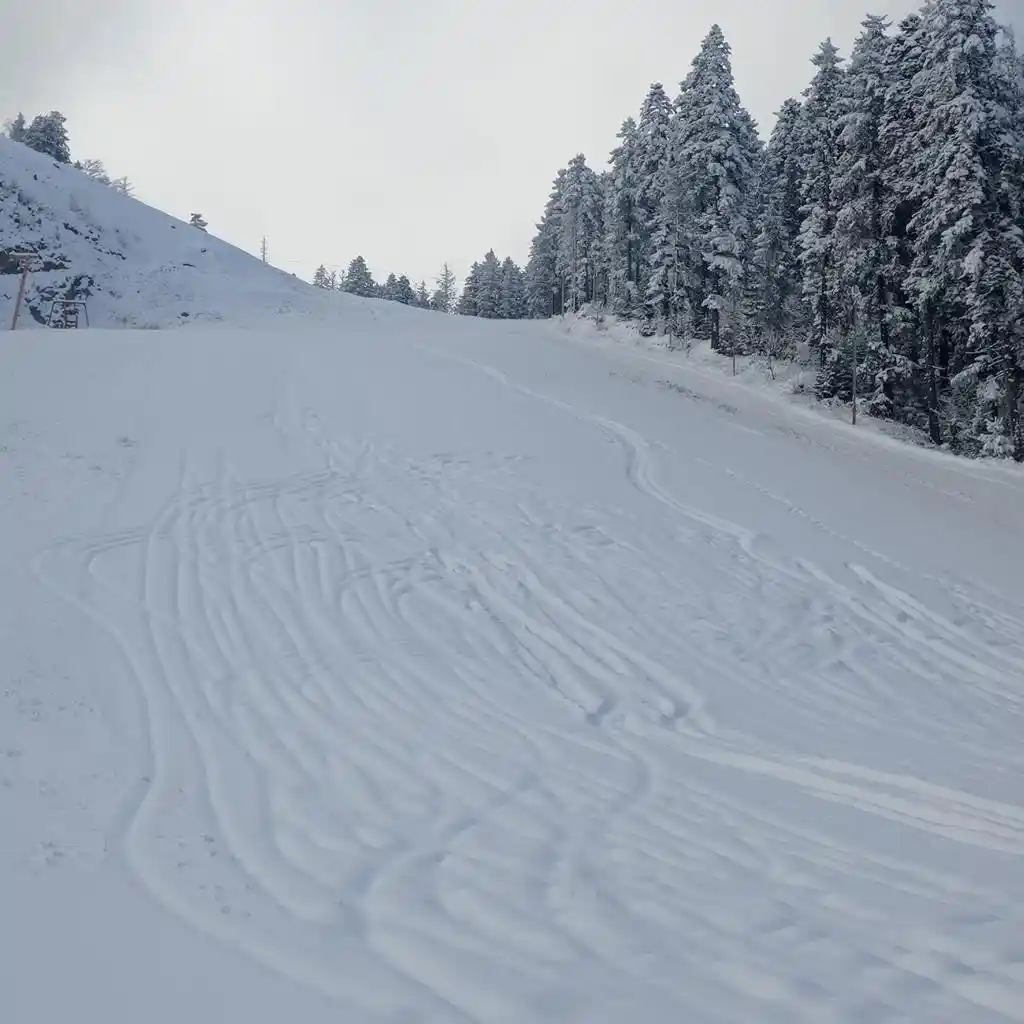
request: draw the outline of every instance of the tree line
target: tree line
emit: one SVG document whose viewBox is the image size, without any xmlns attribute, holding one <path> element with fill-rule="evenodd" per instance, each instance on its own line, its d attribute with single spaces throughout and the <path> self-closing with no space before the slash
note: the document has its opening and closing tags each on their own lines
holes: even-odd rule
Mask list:
<svg viewBox="0 0 1024 1024">
<path fill-rule="evenodd" d="M 407 305 L 461 315 L 497 319 L 521 319 L 530 315 L 525 272 L 509 256 L 500 261 L 492 248 L 481 261 L 474 261 L 460 294 L 455 276 L 446 262 L 437 278 L 433 292 L 429 292 L 423 280 L 415 289 L 407 276 L 390 274 L 384 283 L 376 283 L 362 255 L 354 258 L 341 275 L 322 264 L 315 271 L 312 283 L 322 289 L 340 291 L 364 297 L 396 301 Z"/>
<path fill-rule="evenodd" d="M 491 319 L 521 319 L 528 315 L 525 272 L 509 257 L 500 262 L 492 248 L 482 260 L 473 264 L 464 286 L 457 310 L 460 314 Z"/>
<path fill-rule="evenodd" d="M 708 341 L 718 352 L 796 356 L 812 360 L 818 399 L 849 401 L 858 394 L 867 413 L 921 426 L 933 439 L 965 454 L 1024 457 L 1024 65 L 1008 32 L 994 20 L 989 0 L 930 0 L 893 29 L 885 18 L 868 16 L 846 62 L 828 39 L 813 57 L 813 77 L 801 97 L 785 101 L 766 145 L 734 86 L 730 48 L 719 26 L 712 26 L 674 100 L 659 82 L 652 85 L 636 118 L 624 121 L 606 169 L 596 172 L 580 154 L 558 172 L 533 240 L 525 276 L 527 313 L 540 318 L 593 306 L 636 321 L 643 332 Z"/>
<path fill-rule="evenodd" d="M 21 112 L 4 124 L 4 134 L 13 141 L 18 142 L 63 164 L 69 164 L 89 177 L 128 195 L 133 194 L 133 186 L 126 176 L 112 177 L 100 159 L 91 158 L 72 162 L 69 135 L 66 125 L 66 118 L 60 111 L 54 110 L 48 113 L 34 116 L 30 124 Z"/>
<path fill-rule="evenodd" d="M 334 270 L 329 271 L 322 263 L 315 272 L 312 283 L 318 288 L 340 291 L 362 297 L 395 301 L 406 305 L 448 313 L 457 313 L 458 293 L 455 276 L 446 262 L 436 280 L 433 292 L 428 289 L 425 281 L 421 281 L 417 287 L 413 286 L 408 276 L 391 273 L 383 283 L 376 282 L 363 256 L 357 256 L 349 263 L 345 272 L 340 275 Z"/>
</svg>

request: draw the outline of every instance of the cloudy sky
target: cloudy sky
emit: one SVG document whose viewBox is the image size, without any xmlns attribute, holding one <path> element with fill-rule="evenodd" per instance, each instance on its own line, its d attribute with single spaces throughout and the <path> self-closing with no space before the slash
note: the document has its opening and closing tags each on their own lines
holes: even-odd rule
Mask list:
<svg viewBox="0 0 1024 1024">
<path fill-rule="evenodd" d="M 766 133 L 781 102 L 805 87 L 817 42 L 829 34 L 846 55 L 870 0 L 286 0 L 32 0 L 5 4 L 0 32 L 0 118 L 58 108 L 67 114 L 75 157 L 101 157 L 114 175 L 128 174 L 141 199 L 180 217 L 201 211 L 215 234 L 255 253 L 266 234 L 272 263 L 308 278 L 318 263 L 341 267 L 361 252 L 378 278 L 392 271 L 431 281 L 445 259 L 461 274 L 489 248 L 523 261 L 555 171 L 578 151 L 603 166 L 621 120 L 636 113 L 651 80 L 662 80 L 673 96 L 711 22 L 720 22 L 731 44 L 739 93 Z M 914 0 L 874 0 L 870 10 L 898 19 L 919 4 Z M 1024 2 L 1002 0 L 1004 17 L 1014 10 L 1024 37 Z"/>
</svg>

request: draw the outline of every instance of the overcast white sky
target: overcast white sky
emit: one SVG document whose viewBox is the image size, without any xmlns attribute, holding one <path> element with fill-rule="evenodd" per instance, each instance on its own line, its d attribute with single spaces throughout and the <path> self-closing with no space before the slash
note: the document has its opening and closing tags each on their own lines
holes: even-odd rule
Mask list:
<svg viewBox="0 0 1024 1024">
<path fill-rule="evenodd" d="M 100 157 L 114 174 L 128 174 L 143 200 L 183 218 L 198 210 L 208 218 L 211 231 L 255 253 L 265 233 L 272 262 L 307 278 L 319 262 L 340 267 L 361 252 L 378 278 L 392 271 L 431 281 L 445 259 L 461 274 L 489 248 L 522 262 L 555 171 L 581 150 L 596 167 L 604 164 L 622 119 L 637 112 L 650 82 L 661 79 L 673 96 L 711 22 L 719 21 L 731 43 L 739 93 L 767 134 L 780 102 L 803 89 L 810 75 L 809 57 L 828 34 L 847 55 L 866 9 L 898 19 L 920 4 L 913 0 L 344 0 L 0 0 L 0 121 L 22 108 L 28 115 L 55 108 L 67 113 L 75 157 Z M 1024 34 L 1024 0 L 1001 0 L 1003 18 L 1017 17 L 1019 38 Z"/>
</svg>

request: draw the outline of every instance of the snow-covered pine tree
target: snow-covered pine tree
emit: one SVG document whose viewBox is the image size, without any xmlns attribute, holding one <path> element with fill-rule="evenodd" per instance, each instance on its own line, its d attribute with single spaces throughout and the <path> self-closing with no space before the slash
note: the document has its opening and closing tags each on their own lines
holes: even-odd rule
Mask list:
<svg viewBox="0 0 1024 1024">
<path fill-rule="evenodd" d="M 662 293 L 667 296 L 665 281 L 668 253 L 671 248 L 671 238 L 663 217 L 666 188 L 666 163 L 668 159 L 674 114 L 673 107 L 660 82 L 655 82 L 651 86 L 642 106 L 637 127 L 632 178 L 635 183 L 635 228 L 637 239 L 637 289 L 648 309 L 662 307 Z M 650 278 L 656 266 L 660 283 L 655 282 L 652 308 Z"/>
<path fill-rule="evenodd" d="M 55 110 L 48 114 L 36 116 L 25 131 L 21 141 L 31 148 L 52 158 L 60 163 L 69 164 L 71 160 L 65 115 Z"/>
<path fill-rule="evenodd" d="M 635 178 L 637 135 L 637 126 L 633 118 L 628 118 L 622 125 L 618 134 L 619 144 L 612 152 L 610 160 L 610 171 L 605 189 L 603 257 L 607 275 L 608 300 L 613 311 L 622 316 L 632 315 L 638 305 L 637 277 L 636 188 Z"/>
<path fill-rule="evenodd" d="M 835 206 L 832 183 L 839 154 L 840 104 L 843 73 L 838 50 L 827 38 L 812 59 L 816 72 L 804 94 L 802 143 L 804 164 L 801 211 L 804 217 L 800 237 L 803 295 L 809 309 L 810 328 L 808 341 L 819 354 L 820 365 L 818 387 L 819 396 L 835 393 L 832 379 L 836 358 L 833 341 L 836 316 L 834 258 Z"/>
<path fill-rule="evenodd" d="M 458 301 L 457 311 L 460 315 L 469 316 L 480 316 L 480 300 L 482 268 L 480 262 L 474 262 L 464 284 L 461 295 Z"/>
<path fill-rule="evenodd" d="M 5 132 L 9 138 L 13 141 L 24 143 L 25 134 L 27 130 L 25 115 L 20 111 L 15 117 L 5 124 Z"/>
<path fill-rule="evenodd" d="M 528 313 L 535 317 L 548 317 L 563 312 L 564 287 L 558 268 L 558 244 L 559 214 L 567 171 L 563 168 L 558 171 L 542 216 L 531 245 L 526 271 Z"/>
<path fill-rule="evenodd" d="M 390 273 L 380 289 L 380 297 L 385 300 L 390 301 L 396 301 L 398 289 L 398 279 L 394 273 Z"/>
<path fill-rule="evenodd" d="M 775 357 L 791 352 L 800 325 L 802 282 L 798 242 L 802 221 L 801 104 L 790 98 L 781 107 L 764 155 L 757 192 L 758 213 L 747 293 L 750 341 L 755 349 Z"/>
<path fill-rule="evenodd" d="M 357 256 L 350 262 L 341 285 L 341 290 L 354 295 L 365 297 L 374 297 L 377 293 L 377 287 L 365 260 L 362 256 Z"/>
<path fill-rule="evenodd" d="M 498 316 L 504 319 L 523 319 L 526 315 L 526 299 L 525 276 L 523 272 L 510 257 L 506 257 L 501 266 L 501 283 Z"/>
<path fill-rule="evenodd" d="M 598 176 L 587 164 L 583 154 L 578 154 L 568 164 L 558 210 L 557 269 L 566 282 L 566 305 L 575 312 L 594 298 L 597 281 L 597 262 L 602 234 L 603 199 Z"/>
<path fill-rule="evenodd" d="M 889 262 L 885 214 L 887 208 L 886 159 L 880 133 L 887 89 L 888 20 L 871 14 L 862 22 L 862 31 L 854 45 L 841 90 L 839 152 L 832 184 L 833 200 L 836 212 L 834 261 L 836 318 L 843 343 L 842 364 L 830 378 L 830 391 L 820 397 L 851 397 L 854 372 L 859 383 L 863 371 L 872 376 L 892 363 L 890 320 L 890 290 L 885 274 Z M 875 412 L 886 412 L 883 396 L 870 395 Z"/>
<path fill-rule="evenodd" d="M 329 288 L 329 276 L 325 266 L 322 263 L 316 270 L 314 274 L 312 283 L 314 287 L 325 289 Z"/>
<path fill-rule="evenodd" d="M 555 235 L 552 224 L 541 222 L 531 244 L 526 269 L 527 295 L 528 311 L 531 316 L 539 318 L 551 317 L 561 312 L 560 291 L 556 266 L 555 249 Z"/>
<path fill-rule="evenodd" d="M 582 254 L 583 261 L 579 270 L 580 284 L 588 303 L 602 303 L 606 300 L 608 284 L 608 267 L 604 246 L 605 231 L 604 216 L 609 179 L 607 170 L 600 173 L 592 171 L 587 180 L 588 191 L 585 210 L 585 248 Z"/>
<path fill-rule="evenodd" d="M 610 292 L 612 259 L 609 233 L 606 220 L 609 210 L 612 187 L 612 171 L 606 168 L 597 175 L 597 200 L 595 234 L 591 244 L 592 282 L 592 292 L 590 301 L 596 306 L 607 307 Z"/>
<path fill-rule="evenodd" d="M 882 76 L 887 83 L 879 126 L 879 137 L 885 167 L 883 196 L 887 262 L 884 273 L 889 293 L 888 316 L 891 347 L 887 359 L 877 369 L 868 408 L 874 413 L 916 423 L 930 404 L 922 371 L 922 328 L 909 293 L 908 276 L 915 252 L 908 227 L 921 203 L 920 191 L 915 183 L 917 158 L 914 137 L 922 116 L 918 109 L 921 98 L 915 95 L 914 83 L 924 64 L 924 34 L 921 15 L 913 12 L 900 22 L 898 32 L 889 39 Z M 933 417 L 933 432 L 938 430 L 937 411 Z"/>
<path fill-rule="evenodd" d="M 429 305 L 435 310 L 448 314 L 454 313 L 458 302 L 456 277 L 446 262 L 436 280 L 436 287 Z"/>
<path fill-rule="evenodd" d="M 416 294 L 414 289 L 408 276 L 403 274 L 399 276 L 395 288 L 393 297 L 394 301 L 407 305 L 415 305 L 416 299 Z"/>
<path fill-rule="evenodd" d="M 492 249 L 488 251 L 482 263 L 478 265 L 479 269 L 477 299 L 477 310 L 476 315 L 490 319 L 497 319 L 500 315 L 502 280 L 501 265 Z"/>
<path fill-rule="evenodd" d="M 1024 263 L 1024 161 L 1019 82 L 1008 73 L 990 0 L 930 0 L 922 10 L 924 39 L 923 66 L 914 83 L 917 119 L 912 141 L 916 155 L 914 184 L 922 200 L 908 227 L 915 247 L 908 282 L 925 332 L 930 418 L 933 440 L 942 440 L 941 421 L 946 418 L 954 445 L 972 452 L 1024 456 L 1021 398 L 1024 393 L 1024 327 L 1021 323 Z M 944 417 L 939 403 L 949 378 L 952 403 Z"/>
<path fill-rule="evenodd" d="M 503 266 L 491 249 L 481 262 L 474 263 L 466 280 L 457 310 L 459 314 L 494 319 L 503 317 Z"/>
<path fill-rule="evenodd" d="M 1021 442 L 1022 424 L 1024 420 L 1024 388 L 1020 370 L 1024 363 L 1024 268 L 1018 267 L 1016 294 L 1007 295 L 1007 321 L 1012 327 L 1008 340 L 1011 350 L 1014 368 L 1006 370 L 1006 394 L 1005 399 L 1007 414 L 1004 424 L 1012 438 L 1012 455 L 1016 461 L 1024 461 L 1024 446 Z M 1004 35 L 1002 73 L 1011 84 L 1012 98 L 1010 106 L 1012 122 L 1011 133 L 1017 140 L 1017 162 L 1010 167 L 1005 179 L 1017 183 L 1010 188 L 1011 197 L 1015 193 L 1017 205 L 1016 216 L 1022 232 L 1024 234 L 1024 50 L 1018 50 L 1013 33 L 1009 31 Z"/>
<path fill-rule="evenodd" d="M 712 348 L 733 351 L 740 332 L 739 318 L 743 294 L 746 256 L 751 235 L 750 205 L 756 186 L 761 150 L 754 122 L 742 106 L 734 85 L 730 48 L 719 26 L 714 24 L 704 41 L 685 82 L 678 102 L 666 201 L 667 208 L 683 216 L 674 224 L 681 253 L 680 280 L 692 310 L 706 310 Z"/>
<path fill-rule="evenodd" d="M 676 190 L 668 188 L 655 217 L 654 232 L 645 243 L 646 285 L 644 295 L 645 316 L 650 325 L 647 329 L 652 331 L 657 322 L 671 322 L 676 325 L 681 312 L 678 302 L 681 293 L 679 287 L 679 241 L 678 228 L 682 220 L 681 208 Z"/>
<path fill-rule="evenodd" d="M 421 280 L 416 290 L 416 298 L 415 305 L 420 308 L 426 309 L 430 309 L 430 295 L 425 280 Z"/>
</svg>

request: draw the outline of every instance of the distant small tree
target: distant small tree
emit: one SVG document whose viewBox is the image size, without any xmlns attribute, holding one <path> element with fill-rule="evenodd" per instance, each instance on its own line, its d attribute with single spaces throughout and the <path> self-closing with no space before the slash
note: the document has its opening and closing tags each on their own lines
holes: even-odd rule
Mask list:
<svg viewBox="0 0 1024 1024">
<path fill-rule="evenodd" d="M 13 141 L 23 143 L 26 132 L 26 120 L 24 114 L 20 112 L 13 118 L 4 123 L 4 133 Z"/>
<path fill-rule="evenodd" d="M 421 281 L 418 286 L 416 294 L 416 306 L 423 308 L 430 308 L 430 296 L 425 281 Z"/>
<path fill-rule="evenodd" d="M 446 262 L 436 281 L 436 288 L 430 302 L 431 309 L 450 314 L 454 313 L 458 300 L 456 278 Z"/>
<path fill-rule="evenodd" d="M 408 305 L 415 305 L 416 299 L 416 294 L 408 277 L 403 274 L 398 279 L 393 297 L 395 301 Z"/>
<path fill-rule="evenodd" d="M 37 115 L 25 131 L 21 141 L 31 148 L 54 159 L 60 163 L 67 164 L 71 163 L 68 133 L 66 127 L 66 118 L 58 111 L 54 110 L 45 115 Z"/>
<path fill-rule="evenodd" d="M 111 178 L 102 161 L 98 159 L 75 160 L 73 167 L 94 180 L 106 185 L 123 194 L 131 196 L 134 192 L 134 187 L 126 175 L 115 179 Z"/>
<path fill-rule="evenodd" d="M 498 316 L 507 319 L 521 319 L 526 317 L 527 313 L 526 283 L 523 271 L 514 263 L 510 257 L 506 257 L 502 265 Z"/>
<path fill-rule="evenodd" d="M 377 293 L 377 287 L 363 256 L 357 256 L 350 262 L 341 285 L 341 290 L 348 293 L 364 297 L 374 297 Z"/>
<path fill-rule="evenodd" d="M 476 265 L 477 272 L 474 278 L 474 289 L 475 307 L 471 312 L 475 315 L 491 319 L 500 317 L 501 285 L 501 266 L 492 248 L 485 256 L 483 261 Z"/>
<path fill-rule="evenodd" d="M 88 159 L 84 161 L 75 161 L 73 166 L 89 177 L 103 184 L 109 185 L 113 184 L 102 161 L 98 159 Z"/>
<path fill-rule="evenodd" d="M 330 279 L 325 267 L 322 263 L 317 269 L 314 274 L 312 283 L 315 287 L 325 289 L 330 288 Z"/>
<path fill-rule="evenodd" d="M 480 301 L 482 268 L 480 263 L 475 261 L 472 265 L 465 281 L 461 294 L 453 310 L 462 316 L 480 316 Z"/>
<path fill-rule="evenodd" d="M 190 219 L 190 224 L 195 227 L 204 231 L 208 228 L 208 223 L 200 213 L 192 213 Z"/>
</svg>

